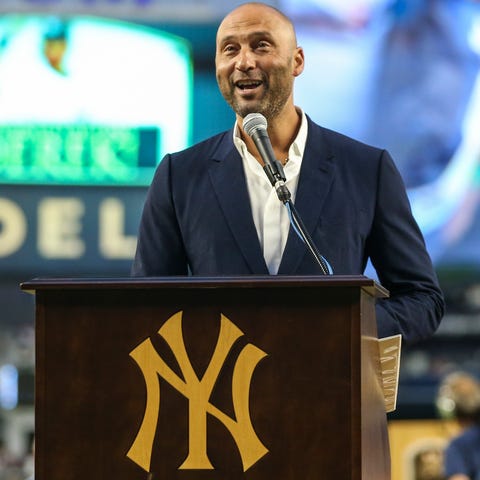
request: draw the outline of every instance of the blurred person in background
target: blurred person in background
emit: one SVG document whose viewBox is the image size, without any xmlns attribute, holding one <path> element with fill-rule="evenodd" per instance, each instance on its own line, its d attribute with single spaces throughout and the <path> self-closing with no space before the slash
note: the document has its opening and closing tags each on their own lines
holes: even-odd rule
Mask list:
<svg viewBox="0 0 480 480">
<path fill-rule="evenodd" d="M 445 480 L 445 476 L 443 474 L 443 451 L 438 445 L 432 445 L 427 448 L 422 449 L 414 456 L 414 476 L 413 480 Z"/>
<path fill-rule="evenodd" d="M 444 468 L 446 480 L 480 480 L 480 382 L 476 377 L 464 372 L 455 372 L 444 378 L 439 388 L 437 400 L 437 407 L 441 416 L 445 418 L 455 418 L 459 424 L 461 432 L 450 441 L 446 448 L 444 458 Z"/>
</svg>

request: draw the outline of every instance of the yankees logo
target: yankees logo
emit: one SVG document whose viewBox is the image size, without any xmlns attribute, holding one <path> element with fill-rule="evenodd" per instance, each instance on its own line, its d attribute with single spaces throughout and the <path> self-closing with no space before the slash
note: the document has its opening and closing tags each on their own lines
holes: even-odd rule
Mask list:
<svg viewBox="0 0 480 480">
<path fill-rule="evenodd" d="M 167 342 L 177 361 L 183 376 L 179 376 L 168 366 L 155 349 L 150 339 L 144 341 L 133 350 L 130 354 L 140 368 L 145 380 L 147 397 L 145 413 L 140 429 L 127 455 L 132 460 L 146 471 L 150 471 L 153 444 L 157 429 L 160 406 L 160 376 L 179 392 L 188 399 L 189 436 L 188 455 L 178 469 L 214 469 L 207 455 L 207 413 L 218 419 L 232 435 L 239 451 L 244 471 L 246 471 L 266 454 L 268 450 L 259 439 L 253 427 L 250 416 L 249 403 L 250 385 L 255 368 L 267 354 L 252 344 L 245 345 L 239 354 L 233 370 L 232 385 L 232 396 L 235 418 L 231 418 L 210 402 L 212 392 L 228 355 L 239 338 L 243 337 L 244 333 L 226 317 L 221 314 L 220 331 L 216 346 L 209 364 L 202 378 L 197 377 L 188 356 L 182 334 L 182 312 L 178 312 L 166 321 L 157 333 Z"/>
</svg>

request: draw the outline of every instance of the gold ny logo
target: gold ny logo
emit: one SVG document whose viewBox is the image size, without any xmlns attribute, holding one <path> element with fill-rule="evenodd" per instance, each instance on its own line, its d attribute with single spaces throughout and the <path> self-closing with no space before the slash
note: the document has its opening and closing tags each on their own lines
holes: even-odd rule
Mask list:
<svg viewBox="0 0 480 480">
<path fill-rule="evenodd" d="M 178 312 L 165 322 L 158 332 L 165 340 L 174 354 L 183 375 L 183 379 L 176 374 L 164 361 L 155 349 L 151 341 L 147 339 L 135 348 L 130 354 L 142 371 L 146 383 L 147 397 L 145 415 L 138 433 L 127 455 L 132 460 L 146 471 L 150 471 L 152 449 L 157 427 L 160 404 L 160 384 L 159 375 L 189 400 L 189 449 L 187 457 L 179 469 L 214 469 L 207 455 L 207 413 L 217 418 L 229 430 L 240 452 L 244 473 L 268 452 L 256 434 L 251 422 L 249 408 L 249 394 L 251 381 L 256 365 L 268 354 L 251 344 L 247 344 L 240 353 L 234 366 L 232 382 L 232 395 L 235 419 L 230 417 L 210 403 L 210 396 L 227 357 L 236 341 L 245 334 L 228 319 L 221 314 L 220 331 L 216 346 L 210 362 L 202 378 L 198 378 L 189 360 L 182 334 L 182 312 Z"/>
</svg>

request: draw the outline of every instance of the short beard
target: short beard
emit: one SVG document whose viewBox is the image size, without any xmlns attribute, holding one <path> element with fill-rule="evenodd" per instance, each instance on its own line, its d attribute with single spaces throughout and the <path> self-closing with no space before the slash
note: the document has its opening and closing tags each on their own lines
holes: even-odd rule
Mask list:
<svg viewBox="0 0 480 480">
<path fill-rule="evenodd" d="M 232 99 L 229 103 L 234 112 L 242 118 L 251 113 L 259 113 L 263 115 L 267 120 L 271 120 L 281 113 L 284 107 L 288 98 L 281 98 L 277 97 L 272 101 L 263 101 L 263 99 L 255 105 L 239 105 L 235 99 Z"/>
<path fill-rule="evenodd" d="M 281 113 L 289 99 L 293 86 L 292 82 L 288 85 L 284 82 L 280 85 L 273 86 L 273 91 L 268 83 L 266 86 L 266 93 L 261 99 L 254 104 L 242 104 L 242 102 L 238 102 L 235 95 L 235 85 L 229 85 L 229 89 L 220 89 L 224 98 L 236 114 L 242 118 L 251 113 L 260 113 L 268 120 L 274 119 L 276 117 Z"/>
<path fill-rule="evenodd" d="M 291 93 L 286 94 L 282 92 L 282 95 L 268 94 L 255 104 L 250 104 L 246 105 L 237 101 L 232 91 L 230 94 L 224 97 L 227 102 L 236 114 L 242 118 L 251 113 L 260 113 L 268 120 L 275 118 L 283 109 Z"/>
</svg>

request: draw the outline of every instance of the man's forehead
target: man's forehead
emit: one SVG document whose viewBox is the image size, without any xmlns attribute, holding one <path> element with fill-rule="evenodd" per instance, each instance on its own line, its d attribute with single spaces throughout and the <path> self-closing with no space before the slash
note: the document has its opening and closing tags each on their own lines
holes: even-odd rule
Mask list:
<svg viewBox="0 0 480 480">
<path fill-rule="evenodd" d="M 278 29 L 279 31 L 283 31 L 286 27 L 286 25 L 282 25 L 282 18 L 276 15 L 267 15 L 263 9 L 261 14 L 253 15 L 255 14 L 247 15 L 235 11 L 228 15 L 224 20 L 219 27 L 217 34 L 217 39 L 221 40 L 225 37 L 239 35 L 255 35 L 262 34 L 267 35 Z"/>
</svg>

